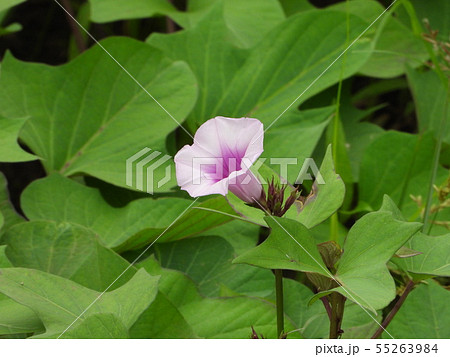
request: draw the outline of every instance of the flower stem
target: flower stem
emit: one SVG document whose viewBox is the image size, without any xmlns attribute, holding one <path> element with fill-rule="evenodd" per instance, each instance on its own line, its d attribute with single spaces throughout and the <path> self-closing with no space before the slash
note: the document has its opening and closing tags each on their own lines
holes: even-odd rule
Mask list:
<svg viewBox="0 0 450 357">
<path fill-rule="evenodd" d="M 330 304 L 329 303 L 328 299 L 325 295 L 324 297 L 321 297 L 320 299 L 322 302 L 324 306 L 328 316 L 328 317 L 331 322 L 332 317 L 332 313 Z"/>
<path fill-rule="evenodd" d="M 334 168 L 338 174 L 341 168 L 341 165 L 338 158 L 338 148 L 340 139 L 339 132 L 341 126 L 340 115 L 341 98 L 343 82 L 347 56 L 347 52 L 345 50 L 343 57 L 341 67 L 337 93 L 336 104 L 336 111 L 331 123 L 332 127 L 331 141 L 332 145 L 332 154 L 334 162 Z M 337 242 L 338 240 L 339 220 L 337 212 L 334 212 L 330 220 L 330 240 Z M 348 45 L 350 38 L 350 23 L 349 0 L 346 0 L 346 39 L 345 46 L 349 46 Z"/>
<path fill-rule="evenodd" d="M 345 301 L 345 297 L 338 293 L 334 292 L 328 296 L 330 297 L 331 311 L 330 327 L 329 338 L 332 339 L 338 339 L 342 333 L 341 326 L 342 321 L 344 312 Z"/>
<path fill-rule="evenodd" d="M 276 298 L 277 321 L 277 332 L 278 338 L 282 337 L 284 333 L 284 317 L 283 294 L 283 283 L 282 270 L 280 269 L 276 269 L 274 270 L 275 276 Z"/>
<path fill-rule="evenodd" d="M 434 69 L 446 91 L 446 100 L 439 126 L 439 130 L 437 134 L 437 139 L 433 156 L 432 172 L 431 173 L 429 182 L 424 215 L 422 231 L 423 232 L 429 231 L 431 229 L 429 219 L 430 221 L 430 212 L 432 204 L 433 188 L 439 163 L 439 158 L 444 134 L 446 130 L 448 105 L 450 98 L 449 82 L 448 78 L 441 68 L 436 55 L 430 43 L 424 40 L 423 42 L 429 54 L 431 61 L 434 65 Z M 418 19 L 417 15 L 413 6 L 409 0 L 403 0 L 402 3 L 410 19 L 411 25 L 414 33 L 418 38 L 422 39 L 423 29 Z"/>
<path fill-rule="evenodd" d="M 413 289 L 415 285 L 415 284 L 411 279 L 407 284 L 403 293 L 392 309 L 387 316 L 381 325 L 374 334 L 371 338 L 372 339 L 376 339 L 380 337 L 384 330 L 385 330 L 392 320 L 403 304 L 409 294 Z"/>
<path fill-rule="evenodd" d="M 73 9 L 69 0 L 61 0 L 62 5 L 63 7 L 67 12 L 66 17 L 76 44 L 79 53 L 83 53 L 86 49 L 86 44 L 85 44 L 83 36 L 78 26 L 74 20 L 73 19 L 75 16 Z"/>
</svg>

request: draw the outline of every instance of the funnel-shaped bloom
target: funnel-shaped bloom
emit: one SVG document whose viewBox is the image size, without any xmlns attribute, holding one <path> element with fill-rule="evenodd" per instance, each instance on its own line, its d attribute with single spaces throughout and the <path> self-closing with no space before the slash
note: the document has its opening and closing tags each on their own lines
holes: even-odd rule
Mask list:
<svg viewBox="0 0 450 357">
<path fill-rule="evenodd" d="M 263 125 L 259 120 L 250 118 L 236 118 L 216 117 L 205 122 L 195 133 L 193 146 L 186 145 L 175 155 L 176 173 L 178 185 L 193 197 L 203 196 L 211 194 L 218 194 L 225 195 L 230 191 L 246 202 L 251 203 L 261 197 L 262 185 L 249 169 L 263 151 Z"/>
</svg>

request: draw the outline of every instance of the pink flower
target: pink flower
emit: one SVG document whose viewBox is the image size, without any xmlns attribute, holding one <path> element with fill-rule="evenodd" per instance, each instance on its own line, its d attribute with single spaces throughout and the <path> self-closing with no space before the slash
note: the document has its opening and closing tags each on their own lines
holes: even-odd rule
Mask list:
<svg viewBox="0 0 450 357">
<path fill-rule="evenodd" d="M 225 195 L 230 191 L 246 202 L 251 203 L 261 197 L 262 191 L 262 185 L 249 169 L 263 151 L 263 125 L 259 120 L 251 118 L 237 118 L 216 117 L 204 123 L 195 133 L 193 146 L 186 145 L 175 155 L 176 173 L 178 185 L 193 197 L 215 194 Z"/>
</svg>

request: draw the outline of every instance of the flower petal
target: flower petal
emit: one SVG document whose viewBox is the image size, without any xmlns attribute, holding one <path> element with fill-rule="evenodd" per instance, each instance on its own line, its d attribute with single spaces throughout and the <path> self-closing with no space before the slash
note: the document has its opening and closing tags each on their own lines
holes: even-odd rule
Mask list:
<svg viewBox="0 0 450 357">
<path fill-rule="evenodd" d="M 247 157 L 253 164 L 263 151 L 263 125 L 258 119 L 250 118 L 236 118 L 216 117 L 205 122 L 197 131 L 194 138 L 194 145 L 198 145 L 216 157 L 229 157 L 230 153 L 234 157 L 238 158 Z"/>
<path fill-rule="evenodd" d="M 260 197 L 262 188 L 257 178 L 249 171 L 249 167 L 253 164 L 263 151 L 263 125 L 259 120 L 251 118 L 235 118 L 217 117 L 207 121 L 200 127 L 195 135 L 193 146 L 185 145 L 175 156 L 176 172 L 178 185 L 194 197 L 215 194 L 227 195 L 229 189 L 246 202 L 252 202 Z M 251 174 L 246 174 L 247 170 Z"/>
<path fill-rule="evenodd" d="M 232 174 L 229 179 L 229 184 L 228 189 L 234 194 L 242 200 L 248 203 L 253 203 L 254 201 L 258 201 L 261 197 L 263 188 L 260 182 L 256 176 L 249 170 L 247 171 L 242 170 Z"/>
<path fill-rule="evenodd" d="M 211 194 L 219 194 L 226 195 L 228 191 L 228 185 L 227 180 L 221 180 L 213 175 L 215 172 L 215 168 L 212 175 L 209 169 L 212 166 L 219 167 L 223 165 L 219 158 L 211 157 L 211 154 L 200 147 L 196 145 L 185 145 L 174 157 L 176 168 L 177 183 L 181 188 L 189 193 L 193 197 L 203 196 Z"/>
</svg>

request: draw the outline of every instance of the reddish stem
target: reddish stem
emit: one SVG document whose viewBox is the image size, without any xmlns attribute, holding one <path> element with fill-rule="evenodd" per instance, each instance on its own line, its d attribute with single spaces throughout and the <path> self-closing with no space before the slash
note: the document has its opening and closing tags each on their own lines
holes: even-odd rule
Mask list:
<svg viewBox="0 0 450 357">
<path fill-rule="evenodd" d="M 415 285 L 415 284 L 411 279 L 407 284 L 403 293 L 385 319 L 381 325 L 374 334 L 371 338 L 372 339 L 376 339 L 380 337 L 384 330 L 385 330 L 401 307 L 409 294 L 413 289 Z"/>
</svg>

